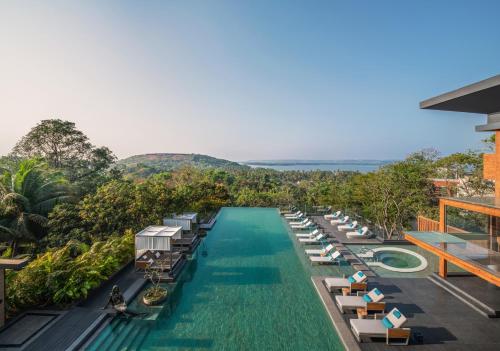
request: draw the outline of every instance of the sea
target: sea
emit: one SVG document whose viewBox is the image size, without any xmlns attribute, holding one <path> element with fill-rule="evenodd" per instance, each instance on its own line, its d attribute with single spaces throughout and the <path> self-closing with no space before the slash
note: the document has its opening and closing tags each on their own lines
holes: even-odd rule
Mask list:
<svg viewBox="0 0 500 351">
<path fill-rule="evenodd" d="M 359 162 L 347 163 L 349 162 L 327 163 L 305 163 L 295 162 L 291 163 L 275 162 L 277 163 L 261 161 L 254 162 L 245 162 L 245 164 L 253 168 L 268 168 L 281 171 L 312 171 L 316 170 L 327 171 L 357 171 L 362 173 L 366 173 L 378 170 L 382 166 L 390 163 L 394 161 L 369 162 L 365 163 Z"/>
</svg>

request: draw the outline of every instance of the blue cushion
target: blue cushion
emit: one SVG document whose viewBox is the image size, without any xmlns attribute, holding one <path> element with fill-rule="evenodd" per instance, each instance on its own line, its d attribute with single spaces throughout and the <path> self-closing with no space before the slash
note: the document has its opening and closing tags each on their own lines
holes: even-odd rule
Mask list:
<svg viewBox="0 0 500 351">
<path fill-rule="evenodd" d="M 381 291 L 379 289 L 375 288 L 374 291 L 374 292 L 377 296 L 381 294 Z"/>
<path fill-rule="evenodd" d="M 357 273 L 359 277 L 364 277 L 364 273 L 360 271 L 360 272 Z"/>
<path fill-rule="evenodd" d="M 363 300 L 368 303 L 372 302 L 372 300 L 369 295 L 365 294 L 364 296 L 363 294 Z"/>
<path fill-rule="evenodd" d="M 395 310 L 393 313 L 393 314 L 398 320 L 401 316 L 401 314 L 399 310 Z"/>
<path fill-rule="evenodd" d="M 351 276 L 349 277 L 348 278 L 348 282 L 350 283 L 354 283 L 357 281 Z"/>
<path fill-rule="evenodd" d="M 363 231 L 361 227 L 359 230 L 358 228 L 358 233 L 362 234 Z"/>
<path fill-rule="evenodd" d="M 389 329 L 394 328 L 394 326 L 387 317 L 384 317 L 382 320 L 383 325 L 387 328 Z"/>
</svg>

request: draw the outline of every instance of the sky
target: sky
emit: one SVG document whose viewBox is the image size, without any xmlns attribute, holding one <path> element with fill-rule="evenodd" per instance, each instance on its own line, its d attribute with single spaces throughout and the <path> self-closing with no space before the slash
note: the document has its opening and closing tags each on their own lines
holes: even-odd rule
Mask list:
<svg viewBox="0 0 500 351">
<path fill-rule="evenodd" d="M 458 0 L 274 1 L 270 0 L 226 1 L 221 0 L 181 1 L 0 1 L 0 155 L 7 154 L 19 139 L 42 119 L 57 118 L 73 121 L 96 146 L 108 146 L 120 158 L 145 153 L 199 153 L 239 161 L 261 159 L 400 159 L 417 150 L 434 147 L 444 155 L 482 147 L 480 141 L 488 135 L 474 132 L 474 126 L 485 122 L 486 116 L 418 109 L 420 101 L 500 73 L 500 1 Z"/>
</svg>

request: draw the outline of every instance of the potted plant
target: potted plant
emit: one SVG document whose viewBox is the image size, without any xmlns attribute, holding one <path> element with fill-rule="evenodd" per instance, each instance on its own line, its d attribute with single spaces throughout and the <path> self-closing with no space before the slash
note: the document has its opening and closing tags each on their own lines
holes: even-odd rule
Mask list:
<svg viewBox="0 0 500 351">
<path fill-rule="evenodd" d="M 163 302 L 167 298 L 168 294 L 168 290 L 160 285 L 163 272 L 167 264 L 168 263 L 162 260 L 157 260 L 154 266 L 150 265 L 146 268 L 145 273 L 145 278 L 151 282 L 151 286 L 145 292 L 143 296 L 143 303 L 149 306 L 153 305 L 157 305 Z"/>
</svg>

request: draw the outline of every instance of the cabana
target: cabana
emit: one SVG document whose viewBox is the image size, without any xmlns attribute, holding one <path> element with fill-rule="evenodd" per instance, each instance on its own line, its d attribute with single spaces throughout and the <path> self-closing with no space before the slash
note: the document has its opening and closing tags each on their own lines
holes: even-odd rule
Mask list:
<svg viewBox="0 0 500 351">
<path fill-rule="evenodd" d="M 198 221 L 198 214 L 193 212 L 186 212 L 188 213 L 176 214 L 171 216 L 163 219 L 163 224 L 169 226 L 181 226 L 184 233 L 185 232 L 190 232 L 195 231 Z"/>
<path fill-rule="evenodd" d="M 148 267 L 161 268 L 165 271 L 172 271 L 178 263 L 182 261 L 184 257 L 182 253 L 175 249 L 173 244 L 173 240 L 181 238 L 182 231 L 182 227 L 156 226 L 149 226 L 144 229 L 135 235 L 135 265 L 136 269 L 145 269 Z"/>
<path fill-rule="evenodd" d="M 181 236 L 172 239 L 172 245 L 177 249 L 184 252 L 189 253 L 193 253 L 201 240 L 198 234 L 197 226 L 198 222 L 198 217 L 197 213 L 190 212 L 188 213 L 184 213 L 179 215 L 175 214 L 169 217 L 163 219 L 163 223 L 165 226 L 176 227 L 181 227 Z"/>
</svg>

